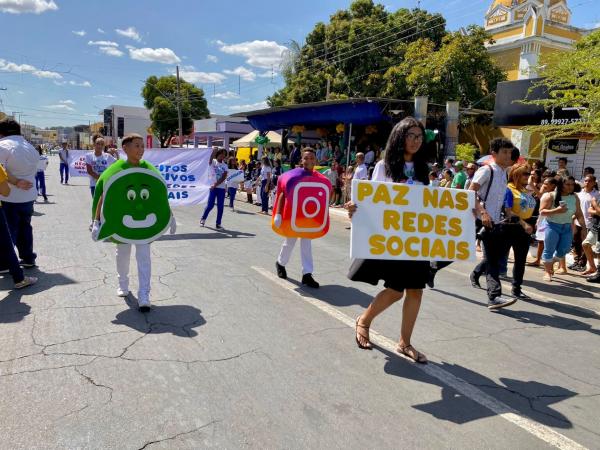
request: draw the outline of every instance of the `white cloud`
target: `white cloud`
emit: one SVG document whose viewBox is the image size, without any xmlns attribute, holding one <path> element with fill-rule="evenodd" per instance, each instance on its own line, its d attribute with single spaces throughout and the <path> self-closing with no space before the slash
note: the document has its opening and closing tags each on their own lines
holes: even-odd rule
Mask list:
<svg viewBox="0 0 600 450">
<path fill-rule="evenodd" d="M 206 57 L 206 62 L 218 63 L 218 59 L 217 56 L 208 54 Z"/>
<path fill-rule="evenodd" d="M 120 29 L 115 29 L 115 32 L 120 35 L 134 40 L 140 43 L 141 39 L 141 38 L 137 30 L 133 27 L 128 27 L 128 28 L 124 30 Z"/>
<path fill-rule="evenodd" d="M 22 95 L 25 93 L 23 91 L 19 90 L 15 92 L 18 94 Z"/>
<path fill-rule="evenodd" d="M 31 13 L 40 14 L 52 10 L 56 10 L 59 8 L 53 0 L 0 0 L 0 12 L 5 12 L 14 14 Z"/>
<path fill-rule="evenodd" d="M 86 35 L 86 31 L 82 30 L 78 31 L 72 31 L 72 33 L 78 36 L 82 37 Z"/>
<path fill-rule="evenodd" d="M 135 48 L 131 48 L 129 51 L 130 58 L 135 60 L 147 62 L 155 62 L 165 64 L 172 64 L 179 63 L 181 60 L 171 49 L 167 48 L 141 48 L 139 49 Z"/>
<path fill-rule="evenodd" d="M 215 41 L 219 46 L 219 50 L 225 53 L 235 55 L 246 57 L 246 63 L 253 66 L 263 68 L 270 68 L 273 66 L 279 67 L 282 59 L 282 54 L 287 48 L 273 41 L 257 40 L 233 44 L 226 44 L 221 41 Z"/>
<path fill-rule="evenodd" d="M 124 55 L 124 52 L 114 47 L 100 47 L 99 50 L 103 53 L 107 55 L 116 57 L 120 57 Z"/>
<path fill-rule="evenodd" d="M 23 73 L 30 73 L 34 76 L 39 78 L 56 79 L 62 79 L 62 75 L 56 72 L 51 71 L 41 70 L 32 65 L 26 64 L 17 64 L 0 58 L 0 71 L 6 72 Z"/>
<path fill-rule="evenodd" d="M 72 86 L 87 87 L 92 87 L 91 83 L 88 81 L 78 82 L 80 83 L 71 80 L 67 83 Z"/>
<path fill-rule="evenodd" d="M 269 70 L 257 75 L 260 78 L 269 78 L 278 76 L 278 72 Z"/>
<path fill-rule="evenodd" d="M 254 81 L 256 78 L 256 74 L 252 71 L 242 66 L 240 66 L 232 70 L 224 70 L 223 73 L 230 75 L 234 75 L 238 76 L 247 81 Z"/>
<path fill-rule="evenodd" d="M 186 81 L 191 83 L 210 84 L 221 84 L 226 78 L 223 74 L 214 72 L 210 72 L 192 71 L 184 70 L 180 72 L 180 77 Z"/>
<path fill-rule="evenodd" d="M 227 92 L 220 93 L 216 93 L 213 97 L 226 100 L 231 99 L 239 98 L 239 96 L 237 93 L 230 91 L 225 91 Z"/>
<path fill-rule="evenodd" d="M 99 40 L 101 41 L 90 41 L 92 40 L 88 41 L 88 45 L 93 46 L 112 47 L 119 47 L 119 44 L 115 42 L 111 41 Z"/>
<path fill-rule="evenodd" d="M 103 34 L 105 34 L 105 31 L 101 28 L 97 28 L 97 32 Z"/>
<path fill-rule="evenodd" d="M 62 104 L 63 104 L 71 106 L 75 105 L 75 103 L 74 101 L 69 99 L 70 100 L 62 100 L 57 103 Z"/>
<path fill-rule="evenodd" d="M 117 97 L 111 94 L 100 94 L 98 95 L 94 95 L 93 98 L 108 98 L 112 99 Z"/>
<path fill-rule="evenodd" d="M 125 45 L 125 48 L 128 50 L 134 50 L 137 48 L 131 45 Z"/>
<path fill-rule="evenodd" d="M 68 105 L 66 104 L 61 103 L 57 104 L 51 105 L 46 106 L 46 108 L 59 110 L 70 111 L 75 111 L 75 109 Z"/>
<path fill-rule="evenodd" d="M 262 109 L 269 107 L 265 100 L 261 102 L 259 102 L 251 104 L 246 104 L 229 106 L 228 109 L 231 111 L 248 111 Z"/>
</svg>

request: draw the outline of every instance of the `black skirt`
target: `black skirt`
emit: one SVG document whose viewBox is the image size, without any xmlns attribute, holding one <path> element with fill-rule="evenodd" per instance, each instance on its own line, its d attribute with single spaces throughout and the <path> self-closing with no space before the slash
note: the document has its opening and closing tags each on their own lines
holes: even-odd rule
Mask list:
<svg viewBox="0 0 600 450">
<path fill-rule="evenodd" d="M 385 260 L 369 259 L 357 259 L 352 262 L 349 270 L 348 277 L 350 280 L 364 282 L 374 285 L 378 284 L 380 280 L 384 280 L 384 286 L 400 292 L 406 289 L 424 289 L 429 276 L 430 268 L 430 261 L 424 261 Z"/>
</svg>

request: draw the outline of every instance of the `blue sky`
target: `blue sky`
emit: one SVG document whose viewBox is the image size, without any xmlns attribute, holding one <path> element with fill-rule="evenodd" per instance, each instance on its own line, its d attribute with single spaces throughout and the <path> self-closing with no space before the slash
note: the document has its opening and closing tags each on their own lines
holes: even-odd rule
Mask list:
<svg viewBox="0 0 600 450">
<path fill-rule="evenodd" d="M 98 111 L 111 104 L 142 106 L 140 91 L 145 77 L 173 73 L 178 62 L 184 78 L 204 88 L 211 112 L 225 114 L 262 107 L 265 97 L 284 85 L 277 74 L 279 53 L 291 39 L 301 42 L 317 21 L 326 21 L 337 9 L 349 7 L 350 0 L 255 0 L 251 1 L 231 0 L 208 1 L 202 0 L 0 0 L 0 26 L 3 41 L 0 51 L 0 89 L 1 110 L 8 113 L 20 110 L 22 121 L 40 126 L 69 125 L 99 121 Z M 492 0 L 421 0 L 421 8 L 442 13 L 448 21 L 448 28 L 454 30 L 472 23 L 482 24 L 484 13 Z M 600 22 L 600 2 L 596 0 L 570 0 L 569 5 L 573 12 L 573 25 L 590 28 Z M 382 0 L 389 10 L 416 6 L 417 0 Z"/>
</svg>

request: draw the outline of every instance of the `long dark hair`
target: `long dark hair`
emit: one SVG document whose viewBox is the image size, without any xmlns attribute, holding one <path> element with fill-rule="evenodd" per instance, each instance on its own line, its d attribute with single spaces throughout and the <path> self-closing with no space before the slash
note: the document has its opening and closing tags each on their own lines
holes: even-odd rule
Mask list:
<svg viewBox="0 0 600 450">
<path fill-rule="evenodd" d="M 385 150 L 385 158 L 384 162 L 386 175 L 391 178 L 395 182 L 400 182 L 406 180 L 404 172 L 405 161 L 404 158 L 406 136 L 409 129 L 416 127 L 420 129 L 423 135 L 422 144 L 418 151 L 414 154 L 413 158 L 415 174 L 415 179 L 425 185 L 429 185 L 429 169 L 426 160 L 426 152 L 424 148 L 425 130 L 423 124 L 412 117 L 407 117 L 394 126 L 388 138 Z"/>
<path fill-rule="evenodd" d="M 562 199 L 562 194 L 565 178 L 561 177 L 556 177 L 556 186 L 555 193 L 554 206 L 557 207 L 559 206 L 559 203 Z"/>
</svg>

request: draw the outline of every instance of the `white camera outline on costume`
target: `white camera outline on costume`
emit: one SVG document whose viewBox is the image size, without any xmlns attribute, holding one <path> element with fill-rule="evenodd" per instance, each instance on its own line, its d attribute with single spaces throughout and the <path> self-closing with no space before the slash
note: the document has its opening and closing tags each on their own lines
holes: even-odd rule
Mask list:
<svg viewBox="0 0 600 450">
<path fill-rule="evenodd" d="M 323 230 L 328 223 L 328 214 L 326 213 L 324 222 L 318 227 L 308 228 L 302 227 L 298 227 L 296 221 L 299 207 L 305 218 L 310 219 L 317 216 L 321 212 L 321 208 L 329 208 L 329 197 L 330 193 L 325 183 L 305 181 L 307 182 L 300 182 L 294 187 L 292 197 L 292 209 L 290 221 L 291 229 L 295 232 L 315 233 Z M 324 201 L 323 206 L 316 197 L 312 196 L 305 198 L 301 205 L 299 205 L 298 197 L 301 188 L 320 188 L 324 193 Z M 316 211 L 312 214 L 306 214 L 306 205 L 309 203 L 315 203 L 317 207 Z M 320 195 L 321 193 L 316 194 Z"/>
</svg>

